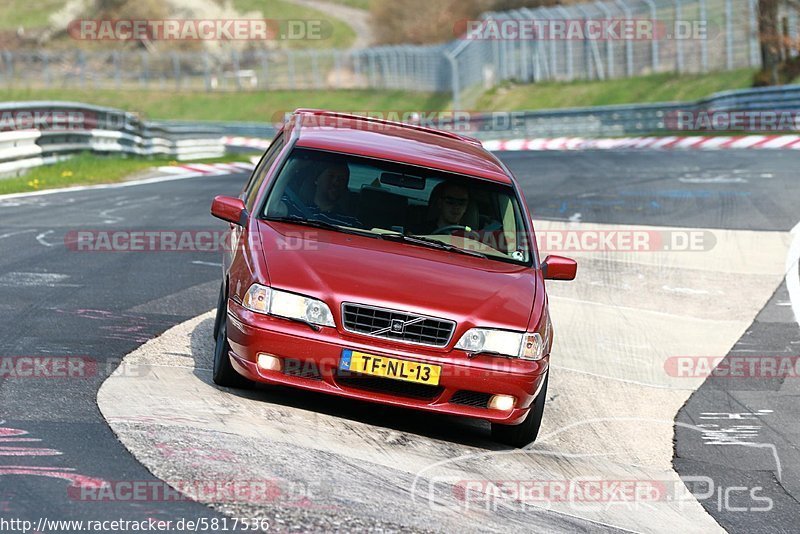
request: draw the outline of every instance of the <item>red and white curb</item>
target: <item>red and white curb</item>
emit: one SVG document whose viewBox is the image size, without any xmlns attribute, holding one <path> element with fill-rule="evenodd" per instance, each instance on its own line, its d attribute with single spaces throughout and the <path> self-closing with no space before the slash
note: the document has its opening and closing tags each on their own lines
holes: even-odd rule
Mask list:
<svg viewBox="0 0 800 534">
<path fill-rule="evenodd" d="M 271 142 L 270 140 L 258 138 L 235 136 L 224 136 L 222 139 L 223 144 L 227 146 L 232 146 L 253 148 L 262 150 L 266 150 Z"/>
<path fill-rule="evenodd" d="M 554 151 L 577 150 L 623 150 L 628 149 L 701 150 L 748 149 L 800 149 L 800 135 L 748 135 L 746 136 L 682 136 L 619 138 L 587 138 L 573 137 L 522 139 L 483 141 L 483 147 L 491 151 Z"/>
<path fill-rule="evenodd" d="M 621 150 L 644 149 L 681 150 L 689 149 L 700 150 L 748 149 L 800 149 L 800 135 L 747 135 L 743 136 L 680 136 L 613 138 L 592 138 L 570 137 L 499 140 L 483 141 L 483 147 L 490 151 L 556 151 L 579 150 Z M 271 141 L 257 138 L 237 137 L 223 137 L 224 143 L 229 146 L 237 146 L 254 148 L 265 150 Z"/>
<path fill-rule="evenodd" d="M 254 167 L 253 163 L 247 162 L 233 162 L 229 163 L 212 163 L 208 164 L 200 163 L 191 163 L 158 167 L 158 170 L 164 173 L 176 175 L 219 175 L 239 173 L 248 173 L 252 171 Z"/>
</svg>

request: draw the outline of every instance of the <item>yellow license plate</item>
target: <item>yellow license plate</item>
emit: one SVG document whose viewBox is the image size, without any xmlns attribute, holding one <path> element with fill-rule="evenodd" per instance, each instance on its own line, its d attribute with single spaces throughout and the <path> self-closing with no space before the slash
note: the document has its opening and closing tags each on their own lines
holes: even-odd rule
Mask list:
<svg viewBox="0 0 800 534">
<path fill-rule="evenodd" d="M 438 385 L 441 371 L 440 366 L 374 355 L 348 349 L 344 349 L 338 369 L 364 374 L 430 385 Z"/>
</svg>

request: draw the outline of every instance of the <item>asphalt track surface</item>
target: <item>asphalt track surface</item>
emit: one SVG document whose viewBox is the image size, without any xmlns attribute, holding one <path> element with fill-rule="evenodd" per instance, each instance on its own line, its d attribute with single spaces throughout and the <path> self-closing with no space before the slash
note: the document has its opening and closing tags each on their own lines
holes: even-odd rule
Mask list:
<svg viewBox="0 0 800 534">
<path fill-rule="evenodd" d="M 0 459 L 0 517 L 29 519 L 143 519 L 220 518 L 219 513 L 194 502 L 88 502 L 72 497 L 66 489 L 77 476 L 110 481 L 156 480 L 118 441 L 97 408 L 96 391 L 125 355 L 173 326 L 208 311 L 215 304 L 219 281 L 218 256 L 207 253 L 79 253 L 63 245 L 66 233 L 76 230 L 119 229 L 184 230 L 225 228 L 207 215 L 211 197 L 217 194 L 237 194 L 246 175 L 205 177 L 129 187 L 0 199 L 0 356 L 84 356 L 97 362 L 95 374 L 77 379 L 0 378 L 0 419 L 6 435 L 41 440 L 10 445 L 38 448 L 35 456 L 6 448 Z M 518 177 L 537 218 L 558 221 L 788 232 L 800 220 L 800 186 L 795 179 L 800 153 L 731 151 L 725 153 L 633 151 L 629 152 L 509 153 L 501 155 Z M 706 413 L 770 413 L 759 422 L 761 441 L 774 444 L 780 464 L 733 443 L 718 444 L 677 427 L 674 466 L 680 475 L 712 477 L 719 488 L 760 485 L 776 505 L 768 512 L 742 512 L 703 501 L 703 506 L 719 524 L 731 531 L 791 531 L 800 513 L 798 479 L 797 381 L 733 383 L 706 381 L 688 400 L 678 419 L 698 423 Z M 800 337 L 785 287 L 781 286 L 731 351 L 756 349 L 760 353 L 797 355 Z M 555 513 L 541 512 L 531 529 L 596 530 L 598 524 Z M 459 443 L 484 444 L 467 425 L 455 428 L 449 442 L 457 455 Z M 431 433 L 431 429 L 404 422 L 406 432 Z M 759 250 L 742 250 L 741 254 L 758 255 Z M 366 421 L 380 427 L 381 422 L 368 417 Z"/>
</svg>

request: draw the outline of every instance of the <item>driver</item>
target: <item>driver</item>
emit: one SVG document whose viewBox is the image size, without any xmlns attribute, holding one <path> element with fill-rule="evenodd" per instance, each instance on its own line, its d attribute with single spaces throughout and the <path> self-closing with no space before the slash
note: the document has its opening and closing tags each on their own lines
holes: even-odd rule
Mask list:
<svg viewBox="0 0 800 534">
<path fill-rule="evenodd" d="M 421 234 L 431 234 L 439 229 L 450 226 L 464 226 L 463 219 L 466 213 L 469 202 L 469 192 L 467 188 L 456 183 L 448 182 L 442 182 L 435 187 L 430 196 L 430 204 L 432 211 L 432 215 L 422 229 Z"/>
</svg>

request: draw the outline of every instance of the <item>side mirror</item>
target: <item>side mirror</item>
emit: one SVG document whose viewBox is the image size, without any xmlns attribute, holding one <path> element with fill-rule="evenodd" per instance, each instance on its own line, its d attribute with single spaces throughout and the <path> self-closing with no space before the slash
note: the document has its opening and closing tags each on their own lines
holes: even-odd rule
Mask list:
<svg viewBox="0 0 800 534">
<path fill-rule="evenodd" d="M 575 280 L 577 269 L 577 261 L 564 257 L 551 255 L 546 257 L 541 266 L 544 278 L 552 280 Z"/>
<path fill-rule="evenodd" d="M 243 200 L 239 198 L 226 196 L 216 196 L 213 201 L 211 207 L 211 214 L 215 217 L 240 226 L 246 226 L 247 216 L 248 215 Z"/>
</svg>

